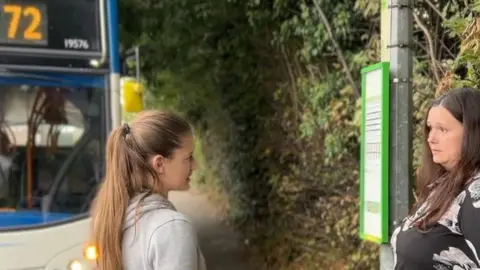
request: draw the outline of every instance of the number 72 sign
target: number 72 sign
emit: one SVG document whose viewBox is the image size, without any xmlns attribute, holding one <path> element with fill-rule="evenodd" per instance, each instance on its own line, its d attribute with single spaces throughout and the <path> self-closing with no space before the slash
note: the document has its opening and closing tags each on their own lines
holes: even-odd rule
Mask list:
<svg viewBox="0 0 480 270">
<path fill-rule="evenodd" d="M 30 44 L 28 43 L 41 44 L 46 44 L 48 40 L 47 35 L 47 23 L 48 19 L 45 5 L 40 3 L 30 4 L 10 4 L 4 3 L 0 8 L 1 15 L 0 18 L 0 39 L 1 39 L 9 43 Z"/>
<path fill-rule="evenodd" d="M 70 68 L 77 65 L 82 66 L 81 61 L 86 61 L 89 68 L 91 59 L 100 59 L 108 51 L 108 32 L 107 21 L 108 15 L 106 3 L 111 0 L 0 0 L 0 61 L 19 64 L 27 62 L 31 65 L 30 59 L 36 58 L 35 64 L 39 63 L 39 57 L 46 64 L 51 61 L 47 59 L 58 59 L 58 65 Z M 77 59 L 79 62 L 64 59 Z"/>
</svg>

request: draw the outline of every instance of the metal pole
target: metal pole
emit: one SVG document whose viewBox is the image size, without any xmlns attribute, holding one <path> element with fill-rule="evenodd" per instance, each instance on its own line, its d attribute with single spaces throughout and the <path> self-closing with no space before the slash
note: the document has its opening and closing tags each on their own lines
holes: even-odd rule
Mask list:
<svg viewBox="0 0 480 270">
<path fill-rule="evenodd" d="M 110 109 L 111 119 L 111 128 L 116 128 L 122 124 L 121 90 L 120 87 L 120 76 L 121 68 L 119 52 L 119 36 L 118 9 L 118 0 L 108 0 L 107 3 L 108 27 L 108 31 L 110 63 L 110 101 L 111 111 Z"/>
<path fill-rule="evenodd" d="M 389 43 L 390 45 L 391 29 L 391 13 L 389 7 L 389 0 L 381 0 L 381 61 L 385 62 L 389 62 L 390 60 L 390 51 L 388 48 Z"/>
<path fill-rule="evenodd" d="M 136 46 L 135 48 L 135 52 L 136 68 L 136 78 L 137 82 L 140 82 L 140 53 L 139 46 Z"/>
<path fill-rule="evenodd" d="M 412 53 L 411 47 L 412 41 L 413 18 L 412 14 L 413 10 L 413 0 L 391 0 L 389 6 L 391 18 L 391 32 L 390 43 L 388 47 L 390 50 L 390 74 L 391 78 L 390 87 L 390 117 L 390 224 L 390 235 L 395 228 L 408 214 L 412 200 L 412 119 L 412 78 L 413 74 Z M 393 269 L 393 256 L 392 251 L 389 245 L 382 245 L 380 257 L 380 269 L 385 270 Z"/>
</svg>

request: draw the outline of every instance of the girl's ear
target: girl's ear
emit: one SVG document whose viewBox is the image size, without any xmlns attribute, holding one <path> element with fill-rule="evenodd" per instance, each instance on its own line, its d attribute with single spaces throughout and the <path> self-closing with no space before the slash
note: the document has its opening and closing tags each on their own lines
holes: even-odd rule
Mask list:
<svg viewBox="0 0 480 270">
<path fill-rule="evenodd" d="M 160 155 L 155 155 L 151 160 L 151 165 L 158 174 L 162 174 L 166 171 L 164 169 L 165 159 L 164 157 Z"/>
</svg>

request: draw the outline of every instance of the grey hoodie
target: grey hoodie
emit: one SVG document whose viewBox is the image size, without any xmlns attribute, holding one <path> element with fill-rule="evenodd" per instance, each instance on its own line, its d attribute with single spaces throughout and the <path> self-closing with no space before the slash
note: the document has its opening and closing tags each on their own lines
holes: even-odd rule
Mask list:
<svg viewBox="0 0 480 270">
<path fill-rule="evenodd" d="M 161 195 L 153 194 L 146 197 L 139 205 L 139 200 L 146 194 L 139 194 L 130 200 L 126 213 L 126 217 L 124 223 L 124 231 L 122 245 L 123 261 L 125 270 L 206 270 L 204 259 L 198 245 L 196 232 L 192 224 L 186 216 L 176 211 L 175 207 L 165 198 Z"/>
</svg>

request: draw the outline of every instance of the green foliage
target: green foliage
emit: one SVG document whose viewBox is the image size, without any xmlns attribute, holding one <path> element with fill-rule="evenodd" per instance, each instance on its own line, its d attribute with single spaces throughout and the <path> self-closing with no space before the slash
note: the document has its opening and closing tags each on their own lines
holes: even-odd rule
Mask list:
<svg viewBox="0 0 480 270">
<path fill-rule="evenodd" d="M 201 168 L 196 175 L 199 183 L 228 196 L 229 218 L 250 241 L 252 258 L 264 269 L 378 269 L 378 247 L 358 240 L 358 202 L 360 101 L 355 89 L 360 87 L 360 68 L 380 60 L 380 1 L 357 0 L 313 1 L 261 0 L 199 0 L 153 1 L 125 0 L 121 2 L 122 45 L 126 48 L 139 43 L 142 47 L 142 72 L 148 82 L 148 107 L 160 107 L 173 109 L 185 115 L 195 126 L 198 132 Z M 476 18 L 480 1 L 438 0 L 433 8 L 430 1 L 418 0 L 415 9 L 429 33 L 416 26 L 415 36 L 414 107 L 414 166 L 418 167 L 422 152 L 422 122 L 430 101 L 436 95 L 455 86 L 478 84 L 479 22 Z M 430 51 L 427 35 L 433 36 L 434 52 Z M 436 82 L 435 73 L 444 79 Z M 463 67 L 465 74 L 458 74 Z"/>
</svg>

